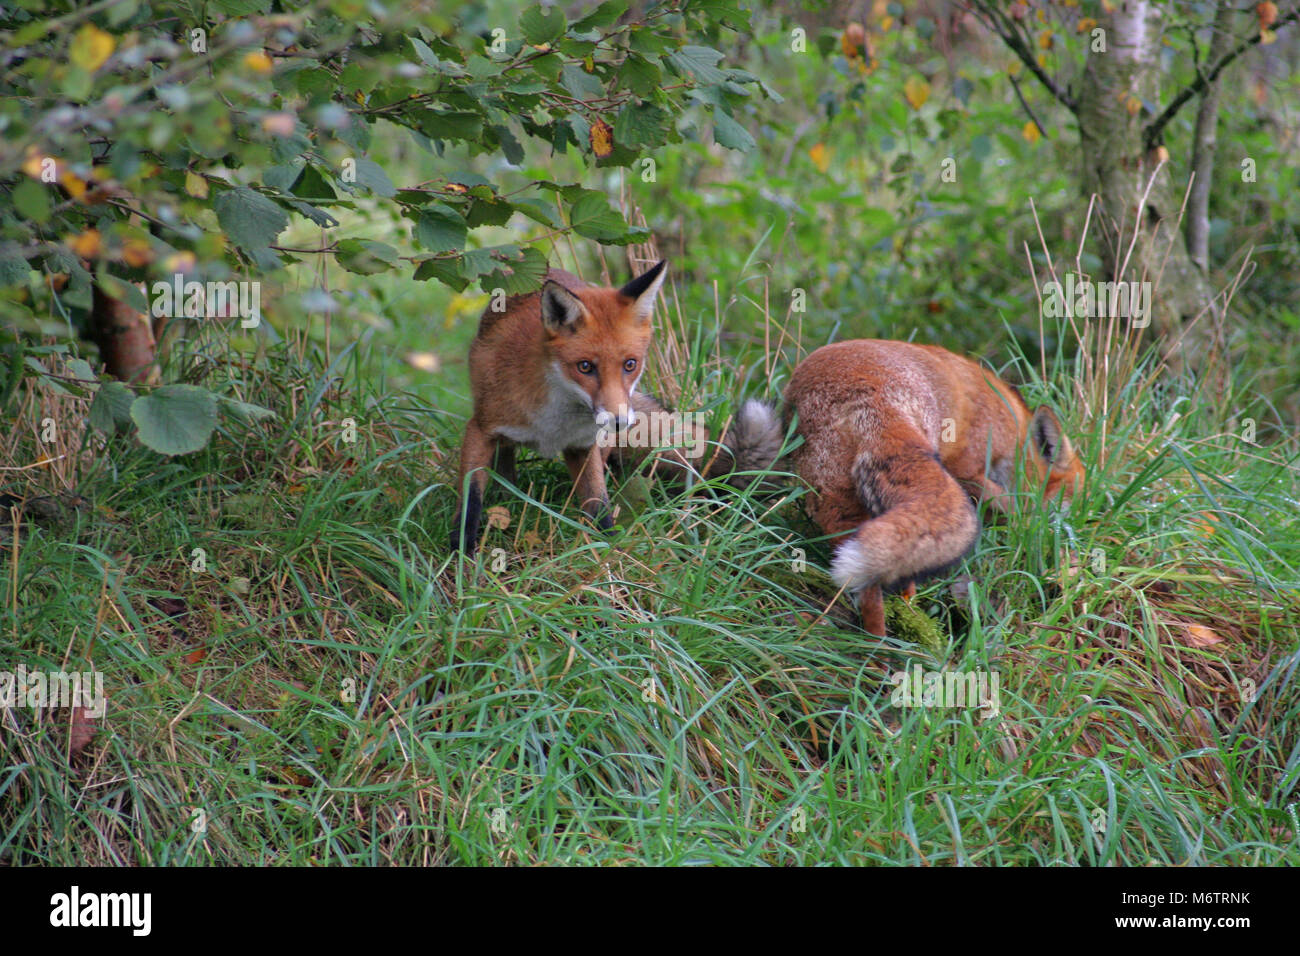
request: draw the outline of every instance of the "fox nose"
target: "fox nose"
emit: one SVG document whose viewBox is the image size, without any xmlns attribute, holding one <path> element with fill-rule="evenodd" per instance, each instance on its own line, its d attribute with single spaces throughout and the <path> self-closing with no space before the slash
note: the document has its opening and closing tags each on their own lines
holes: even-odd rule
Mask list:
<svg viewBox="0 0 1300 956">
<path fill-rule="evenodd" d="M 597 408 L 595 415 L 595 422 L 598 427 L 607 428 L 611 427 L 624 428 L 631 426 L 635 421 L 635 412 L 629 405 L 618 406 L 617 412 L 613 413 L 602 406 Z"/>
</svg>

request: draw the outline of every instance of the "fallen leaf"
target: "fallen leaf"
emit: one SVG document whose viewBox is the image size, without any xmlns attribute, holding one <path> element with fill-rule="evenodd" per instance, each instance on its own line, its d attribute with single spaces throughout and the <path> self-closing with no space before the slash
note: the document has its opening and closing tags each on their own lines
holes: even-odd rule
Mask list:
<svg viewBox="0 0 1300 956">
<path fill-rule="evenodd" d="M 69 733 L 69 749 L 70 755 L 77 755 L 89 745 L 98 729 L 97 718 L 90 715 L 86 708 L 79 706 L 73 706 L 71 710 Z"/>
<path fill-rule="evenodd" d="M 1200 648 L 1207 647 L 1222 642 L 1223 638 L 1210 628 L 1202 625 L 1194 624 L 1184 625 L 1184 636 L 1186 641 L 1190 646 Z"/>
</svg>

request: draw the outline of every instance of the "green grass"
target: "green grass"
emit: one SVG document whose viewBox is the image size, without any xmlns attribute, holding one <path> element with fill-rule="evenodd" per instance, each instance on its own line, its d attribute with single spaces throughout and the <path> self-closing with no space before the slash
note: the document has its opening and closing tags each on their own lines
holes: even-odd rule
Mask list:
<svg viewBox="0 0 1300 956">
<path fill-rule="evenodd" d="M 1300 798 L 1300 614 L 1295 449 L 1245 445 L 1220 417 L 1235 395 L 1184 403 L 1178 416 L 1158 414 L 1139 377 L 1112 383 L 1102 461 L 1102 418 L 1070 403 L 1082 379 L 1027 386 L 1066 409 L 1090 478 L 1067 515 L 1037 508 L 986 529 L 966 568 L 968 595 L 948 593 L 956 575 L 932 581 L 917 600 L 950 638 L 942 663 L 912 644 L 864 635 L 824 574 L 829 552 L 800 516 L 797 485 L 775 497 L 718 488 L 688 495 L 657 486 L 644 506 L 626 504 L 613 537 L 593 535 L 569 505 L 563 466 L 525 455 L 517 489 L 493 488 L 509 526 L 489 529 L 477 563 L 448 555 L 460 420 L 390 388 L 362 345 L 328 364 L 313 348 L 276 347 L 250 365 L 218 364 L 208 382 L 282 411 L 278 422 L 223 432 L 206 452 L 167 461 L 123 439 L 102 445 L 66 428 L 54 466 L 22 472 L 26 494 L 74 486 L 87 503 L 4 539 L 0 621 L 2 660 L 34 669 L 102 671 L 110 704 L 89 745 L 70 753 L 69 712 L 15 708 L 3 714 L 4 767 L 0 772 L 0 861 L 17 864 L 695 864 L 699 863 L 1005 865 L 1280 864 L 1300 861 L 1290 806 Z M 890 675 L 914 666 L 998 674 L 1000 711 L 893 707 Z M 729 408 L 725 387 L 745 374 L 700 335 L 680 345 L 686 407 Z M 77 421 L 77 400 L 24 389 L 19 419 Z M 35 435 L 15 434 L 3 449 L 6 465 L 36 460 Z M 346 418 L 357 421 L 357 442 L 342 441 Z M 192 571 L 195 548 L 205 549 L 207 571 Z"/>
</svg>

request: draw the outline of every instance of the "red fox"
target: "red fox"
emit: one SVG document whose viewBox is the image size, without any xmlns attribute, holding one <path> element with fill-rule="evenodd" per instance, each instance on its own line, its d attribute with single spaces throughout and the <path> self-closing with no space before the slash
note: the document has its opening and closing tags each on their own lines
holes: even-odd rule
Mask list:
<svg viewBox="0 0 1300 956">
<path fill-rule="evenodd" d="M 786 423 L 796 414 L 803 443 L 791 453 L 792 470 L 814 490 L 808 504 L 809 515 L 828 536 L 854 530 L 836 549 L 831 568 L 835 583 L 856 593 L 864 630 L 884 636 L 884 589 L 914 593 L 915 581 L 941 572 L 959 562 L 974 544 L 979 528 L 971 497 L 1008 512 L 1017 456 L 1023 452 L 1025 476 L 1045 487 L 1046 496 L 1072 495 L 1084 478 L 1084 469 L 1053 411 L 1043 406 L 1031 413 L 1015 389 L 975 362 L 938 347 L 883 340 L 852 340 L 820 347 L 797 366 L 784 395 Z M 752 400 L 740 412 L 751 433 L 783 436 L 785 430 L 772 409 Z"/>
<path fill-rule="evenodd" d="M 508 299 L 503 312 L 485 311 L 468 357 L 474 411 L 465 429 L 459 474 L 462 497 L 450 546 L 472 554 L 476 549 L 489 467 L 513 483 L 516 446 L 522 444 L 546 456 L 562 455 L 572 478 L 580 507 L 605 531 L 612 527 L 606 484 L 606 465 L 614 452 L 622 466 L 637 464 L 637 451 L 602 446 L 598 439 L 602 430 L 634 427 L 639 417 L 668 411 L 652 396 L 636 391 L 652 336 L 651 319 L 656 295 L 665 277 L 666 261 L 660 262 L 619 289 L 590 286 L 565 271 L 549 270 L 541 291 Z M 710 476 L 737 468 L 755 468 L 755 459 L 718 451 L 708 469 Z M 700 453 L 660 457 L 673 465 L 694 467 L 702 463 L 707 432 L 697 429 L 693 441 Z M 748 434 L 738 425 L 728 437 L 733 446 L 747 446 Z M 770 463 L 776 452 L 759 448 L 756 457 Z"/>
</svg>

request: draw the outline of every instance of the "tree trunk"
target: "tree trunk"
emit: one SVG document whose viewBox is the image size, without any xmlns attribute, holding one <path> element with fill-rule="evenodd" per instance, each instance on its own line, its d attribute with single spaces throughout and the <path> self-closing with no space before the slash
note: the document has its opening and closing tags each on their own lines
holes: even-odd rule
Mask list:
<svg viewBox="0 0 1300 956">
<path fill-rule="evenodd" d="M 1193 176 L 1187 214 L 1187 242 L 1189 257 L 1202 270 L 1209 268 L 1209 201 L 1217 143 L 1217 125 L 1222 78 L 1213 80 L 1202 95 L 1198 109 L 1189 166 Z M 1228 53 L 1231 46 L 1230 31 L 1232 16 L 1235 12 L 1233 0 L 1219 0 L 1212 29 L 1212 35 L 1207 63 L 1216 63 Z"/>
<path fill-rule="evenodd" d="M 108 374 L 126 382 L 144 381 L 148 375 L 155 360 L 155 336 L 148 317 L 101 290 L 98 284 L 92 284 L 92 304 L 89 335 L 98 346 Z"/>
<path fill-rule="evenodd" d="M 1153 283 L 1151 327 L 1166 339 L 1163 351 L 1177 371 L 1184 362 L 1201 367 L 1212 342 L 1214 296 L 1204 272 L 1192 261 L 1178 223 L 1184 193 L 1174 185 L 1167 162 L 1160 166 L 1160 149 L 1146 150 L 1143 139 L 1144 109 L 1132 109 L 1130 104 L 1159 102 L 1161 6 L 1153 0 L 1126 0 L 1104 24 L 1107 46 L 1105 52 L 1089 53 L 1075 110 L 1081 131 L 1083 195 L 1098 194 L 1105 237 L 1099 247 L 1107 279 L 1118 278 L 1127 261 L 1126 280 L 1145 280 Z M 1179 335 L 1194 318 L 1197 326 L 1178 342 Z"/>
</svg>

